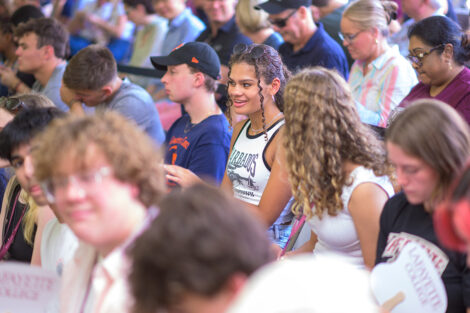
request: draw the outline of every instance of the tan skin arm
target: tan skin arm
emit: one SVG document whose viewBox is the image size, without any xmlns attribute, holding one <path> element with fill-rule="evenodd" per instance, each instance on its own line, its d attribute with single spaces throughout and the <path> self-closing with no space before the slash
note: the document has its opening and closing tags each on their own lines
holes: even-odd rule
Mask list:
<svg viewBox="0 0 470 313">
<path fill-rule="evenodd" d="M 52 211 L 49 206 L 43 206 L 38 208 L 38 215 L 36 223 L 37 225 L 37 229 L 36 234 L 34 240 L 33 252 L 31 261 L 31 265 L 36 265 L 41 266 L 41 249 L 42 237 L 44 228 L 49 221 L 54 217 L 54 213 Z"/>
<path fill-rule="evenodd" d="M 352 217 L 359 239 L 365 265 L 368 269 L 372 269 L 375 264 L 376 250 L 379 231 L 379 221 L 382 210 L 388 198 L 387 194 L 379 185 L 372 183 L 363 183 L 356 187 L 352 193 L 348 206 L 349 211 Z"/>
<path fill-rule="evenodd" d="M 266 151 L 266 156 L 268 164 L 271 166 L 271 173 L 258 205 L 254 205 L 244 202 L 245 206 L 252 208 L 253 210 L 268 227 L 273 224 L 279 216 L 291 197 L 291 190 L 284 158 L 280 156 L 284 153 L 282 142 L 283 130 L 282 128 L 275 137 Z M 223 188 L 228 189 L 228 187 L 233 187 L 226 173 L 222 182 Z M 268 151 L 273 148 L 275 150 Z"/>
</svg>

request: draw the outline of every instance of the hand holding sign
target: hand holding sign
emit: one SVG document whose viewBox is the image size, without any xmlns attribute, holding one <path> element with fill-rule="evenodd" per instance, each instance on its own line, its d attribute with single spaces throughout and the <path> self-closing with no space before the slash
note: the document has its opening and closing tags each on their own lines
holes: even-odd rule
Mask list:
<svg viewBox="0 0 470 313">
<path fill-rule="evenodd" d="M 391 263 L 383 263 L 376 266 L 371 273 L 371 282 L 372 290 L 376 298 L 381 305 L 393 313 L 445 313 L 447 306 L 447 298 L 444 285 L 437 271 L 428 255 L 424 249 L 414 242 L 410 242 L 405 246 L 396 260 Z"/>
</svg>

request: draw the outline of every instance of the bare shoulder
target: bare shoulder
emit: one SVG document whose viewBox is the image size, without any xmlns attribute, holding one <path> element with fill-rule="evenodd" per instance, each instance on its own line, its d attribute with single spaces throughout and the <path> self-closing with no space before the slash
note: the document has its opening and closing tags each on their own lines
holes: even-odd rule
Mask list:
<svg viewBox="0 0 470 313">
<path fill-rule="evenodd" d="M 366 182 L 357 186 L 352 193 L 349 203 L 349 208 L 350 212 L 354 213 L 354 211 L 369 207 L 375 208 L 381 210 L 384 204 L 388 199 L 388 195 L 384 189 L 376 183 L 370 182 Z"/>
</svg>

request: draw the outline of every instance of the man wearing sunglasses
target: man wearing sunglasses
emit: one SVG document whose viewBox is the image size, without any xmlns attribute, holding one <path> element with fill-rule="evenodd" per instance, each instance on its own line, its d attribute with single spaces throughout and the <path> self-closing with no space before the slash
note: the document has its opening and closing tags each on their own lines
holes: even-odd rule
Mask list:
<svg viewBox="0 0 470 313">
<path fill-rule="evenodd" d="M 328 68 L 335 69 L 347 79 L 349 72 L 349 67 L 344 53 L 340 45 L 331 38 L 326 32 L 321 23 L 315 24 L 310 8 L 311 4 L 311 0 L 269 0 L 266 2 L 262 3 L 254 8 L 266 11 L 269 15 L 269 19 L 274 30 L 282 35 L 285 43 L 280 46 L 279 50 L 284 62 L 291 71 L 296 71 L 301 68 L 311 66 L 322 66 Z"/>
</svg>

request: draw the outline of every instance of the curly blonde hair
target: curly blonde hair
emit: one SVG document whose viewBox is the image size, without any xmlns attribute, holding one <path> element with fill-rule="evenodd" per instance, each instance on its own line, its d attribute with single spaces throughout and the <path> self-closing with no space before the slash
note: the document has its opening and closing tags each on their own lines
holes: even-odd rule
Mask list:
<svg viewBox="0 0 470 313">
<path fill-rule="evenodd" d="M 374 171 L 377 176 L 389 175 L 393 172 L 387 162 L 385 150 L 382 142 L 378 140 L 372 130 L 362 124 L 355 107 L 348 85 L 340 75 L 333 71 L 320 67 L 315 67 L 303 70 L 294 76 L 287 84 L 284 97 L 285 108 L 284 112 L 286 121 L 284 143 L 286 152 L 289 176 L 295 201 L 293 208 L 295 214 L 305 214 L 309 218 L 313 216 L 321 217 L 325 211 L 333 217 L 344 208 L 341 197 L 343 186 L 351 183 L 343 167 L 346 161 L 361 165 Z"/>
</svg>

